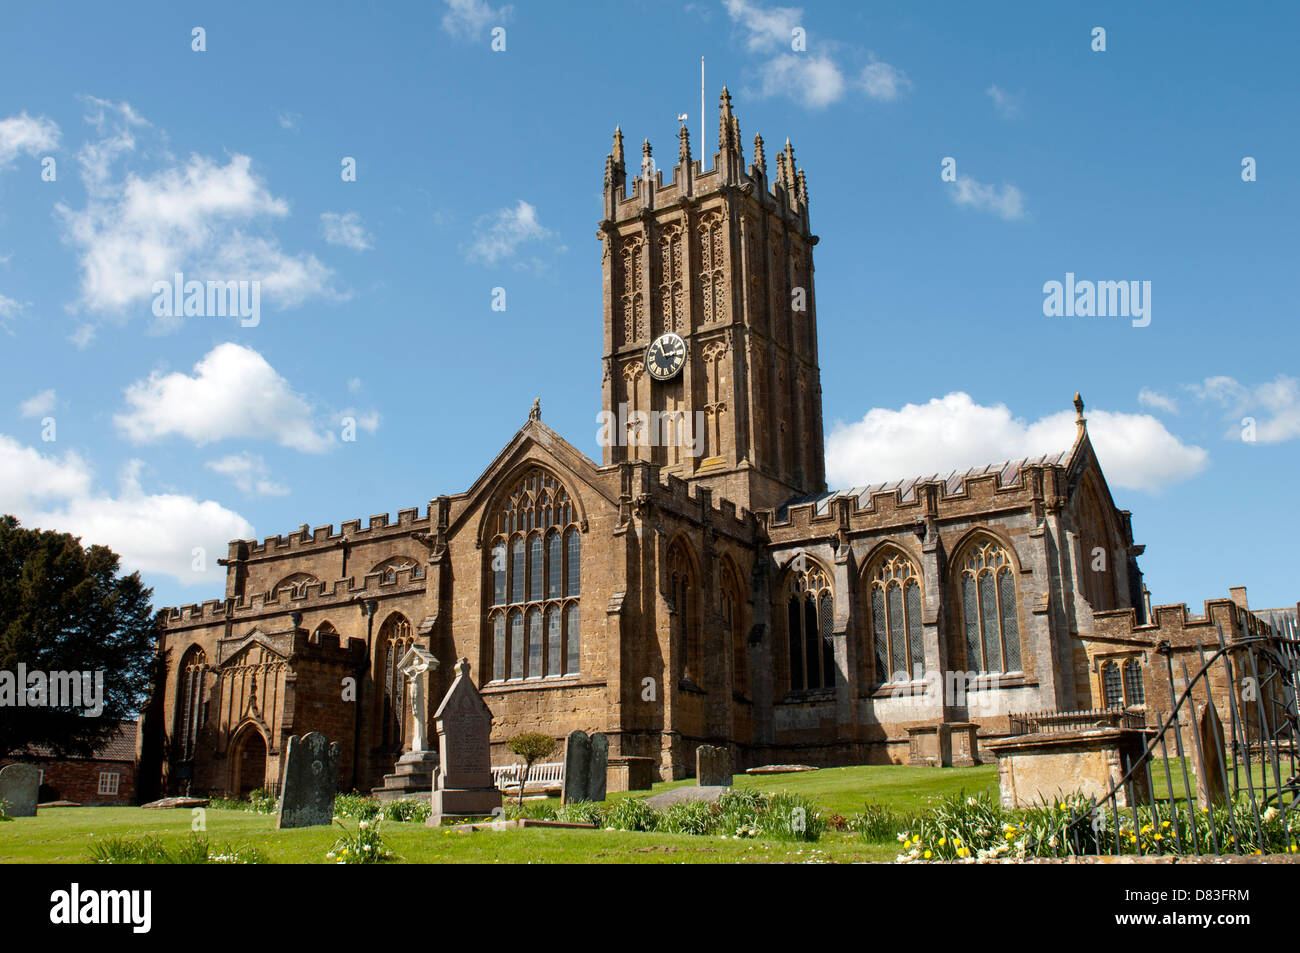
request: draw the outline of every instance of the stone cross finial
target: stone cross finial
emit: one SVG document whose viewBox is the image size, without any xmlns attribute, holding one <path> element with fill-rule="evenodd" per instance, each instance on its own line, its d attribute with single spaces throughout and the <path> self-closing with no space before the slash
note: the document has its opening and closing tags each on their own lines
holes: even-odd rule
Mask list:
<svg viewBox="0 0 1300 953">
<path fill-rule="evenodd" d="M 1084 410 L 1084 402 L 1079 392 L 1075 393 L 1073 402 L 1076 413 L 1077 437 L 1081 437 L 1086 431 L 1086 419 L 1083 414 Z"/>
<path fill-rule="evenodd" d="M 468 677 L 470 672 L 470 664 L 466 657 L 461 657 L 454 666 L 457 677 Z"/>
</svg>

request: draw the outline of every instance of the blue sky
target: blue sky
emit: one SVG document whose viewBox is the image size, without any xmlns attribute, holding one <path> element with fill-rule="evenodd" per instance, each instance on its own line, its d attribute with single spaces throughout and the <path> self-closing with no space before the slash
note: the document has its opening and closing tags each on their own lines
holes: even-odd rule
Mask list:
<svg viewBox="0 0 1300 953">
<path fill-rule="evenodd" d="M 519 426 L 539 394 L 545 421 L 594 457 L 600 396 L 600 186 L 612 128 L 621 123 L 633 153 L 647 135 L 666 163 L 676 158 L 676 115 L 685 112 L 699 153 L 699 57 L 707 57 L 707 146 L 716 148 L 718 90 L 729 85 L 749 160 L 756 131 L 773 150 L 790 137 L 811 194 L 829 474 L 841 487 L 1067 447 L 1078 389 L 1118 506 L 1129 509 L 1155 601 L 1199 603 L 1243 583 L 1259 608 L 1297 601 L 1289 559 L 1297 510 L 1289 478 L 1300 460 L 1294 280 L 1300 189 L 1289 167 L 1296 150 L 1295 8 L 1278 2 L 1193 15 L 1184 4 L 766 4 L 755 1 L 497 6 L 460 0 L 449 4 L 174 4 L 10 6 L 0 51 L 0 509 L 113 546 L 154 585 L 160 606 L 221 596 L 225 540 L 391 512 L 466 488 Z M 189 279 L 260 280 L 260 321 L 154 315 L 152 286 L 179 271 Z M 1045 317 L 1043 285 L 1071 273 L 1084 280 L 1151 282 L 1149 326 L 1121 317 Z M 955 159 L 957 181 L 941 180 L 943 158 Z M 506 311 L 490 309 L 495 287 L 506 288 Z M 1256 181 L 1242 181 L 1243 157 L 1255 158 Z M 344 157 L 355 158 L 355 182 L 340 176 Z M 1093 51 L 1093 28 L 1104 27 L 1106 51 Z M 491 49 L 496 26 L 505 28 L 505 51 Z"/>
</svg>

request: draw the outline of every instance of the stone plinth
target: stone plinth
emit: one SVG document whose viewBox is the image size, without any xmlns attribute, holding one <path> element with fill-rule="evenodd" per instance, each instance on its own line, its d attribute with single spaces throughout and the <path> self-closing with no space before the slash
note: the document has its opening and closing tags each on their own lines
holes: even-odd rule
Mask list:
<svg viewBox="0 0 1300 953">
<path fill-rule="evenodd" d="M 607 783 L 608 791 L 615 792 L 651 789 L 657 779 L 657 761 L 652 757 L 609 757 L 607 765 Z"/>
<path fill-rule="evenodd" d="M 372 796 L 381 801 L 390 801 L 404 799 L 425 799 L 430 796 L 439 762 L 439 754 L 433 751 L 409 751 L 403 755 L 395 765 L 394 773 L 385 775 L 383 786 L 372 789 Z"/>
<path fill-rule="evenodd" d="M 977 736 L 978 725 L 967 722 L 957 723 L 953 722 L 912 726 L 907 729 L 909 737 L 909 764 L 916 766 L 971 766 L 979 764 Z"/>
<path fill-rule="evenodd" d="M 1101 800 L 1136 762 L 1154 732 L 1143 729 L 1111 728 L 1091 728 L 1013 736 L 985 743 L 985 748 L 996 756 L 1002 807 L 1009 809 L 1028 807 L 1075 793 Z M 1140 804 L 1150 799 L 1145 771 L 1138 771 L 1129 785 L 1116 791 L 1118 807 L 1128 807 L 1130 789 Z"/>
</svg>

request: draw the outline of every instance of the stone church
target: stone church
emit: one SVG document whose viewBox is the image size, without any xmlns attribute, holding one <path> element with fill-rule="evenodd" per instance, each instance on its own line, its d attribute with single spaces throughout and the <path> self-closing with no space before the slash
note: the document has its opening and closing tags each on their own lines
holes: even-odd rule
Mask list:
<svg viewBox="0 0 1300 953">
<path fill-rule="evenodd" d="M 1147 619 L 1128 512 L 1116 507 L 1089 440 L 1080 399 L 1074 445 L 1042 457 L 831 491 L 826 486 L 809 187 L 788 140 L 770 165 L 758 135 L 746 159 L 739 123 L 724 88 L 713 168 L 694 158 L 685 126 L 669 183 L 646 142 L 630 182 L 620 130 L 605 161 L 603 220 L 598 224 L 603 282 L 603 457 L 591 459 L 542 422 L 539 405 L 469 488 L 399 512 L 229 544 L 225 598 L 165 611 L 153 723 L 165 789 L 239 793 L 276 786 L 288 736 L 317 730 L 341 746 L 340 788 L 376 787 L 409 745 L 414 723 L 401 659 L 416 646 L 436 659 L 422 700 L 432 714 L 464 656 L 493 717 L 492 764 L 511 764 L 506 739 L 526 729 L 562 738 L 574 729 L 608 733 L 611 772 L 669 780 L 692 774 L 697 745 L 728 745 L 739 768 L 775 762 L 830 764 L 906 762 L 925 732 L 965 737 L 964 758 L 1007 729 L 1009 713 L 1101 705 L 1102 677 L 1085 644 L 1095 613 L 1120 613 L 1140 627 Z"/>
</svg>

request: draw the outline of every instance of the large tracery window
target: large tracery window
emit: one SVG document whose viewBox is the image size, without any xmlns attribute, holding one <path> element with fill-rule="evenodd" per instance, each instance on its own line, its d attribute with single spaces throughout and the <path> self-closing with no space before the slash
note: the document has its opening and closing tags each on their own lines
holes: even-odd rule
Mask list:
<svg viewBox="0 0 1300 953">
<path fill-rule="evenodd" d="M 791 693 L 835 688 L 835 667 L 832 634 L 834 618 L 834 601 L 827 574 L 819 566 L 807 565 L 805 569 L 792 571 L 786 589 L 787 629 L 789 661 L 789 685 Z"/>
<path fill-rule="evenodd" d="M 894 552 L 881 557 L 869 571 L 869 614 L 873 640 L 876 682 L 915 680 L 924 677 L 924 645 L 922 623 L 922 599 L 918 572 L 914 563 L 902 553 Z"/>
<path fill-rule="evenodd" d="M 538 467 L 526 471 L 496 515 L 495 533 L 489 552 L 493 599 L 488 621 L 491 637 L 491 679 L 497 681 L 547 678 L 579 674 L 580 640 L 578 600 L 581 580 L 580 537 L 575 508 L 566 490 L 554 476 Z"/>
<path fill-rule="evenodd" d="M 960 563 L 959 580 L 967 666 L 974 671 L 994 673 L 1021 671 L 1021 659 L 1016 586 L 1010 557 L 1002 545 L 992 539 L 984 539 L 971 546 Z"/>
<path fill-rule="evenodd" d="M 196 739 L 204 720 L 204 683 L 206 664 L 205 652 L 197 646 L 193 646 L 184 656 L 179 671 L 180 704 L 178 708 L 179 720 L 177 735 L 177 747 L 181 760 L 190 760 L 194 757 Z"/>
</svg>

